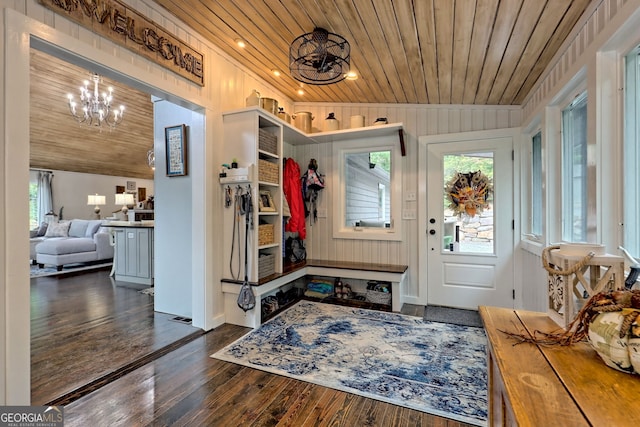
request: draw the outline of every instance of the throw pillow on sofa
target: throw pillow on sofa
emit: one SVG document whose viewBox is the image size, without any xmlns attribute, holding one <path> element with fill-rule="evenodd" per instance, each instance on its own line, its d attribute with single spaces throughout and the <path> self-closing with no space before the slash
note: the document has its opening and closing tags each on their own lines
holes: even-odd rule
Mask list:
<svg viewBox="0 0 640 427">
<path fill-rule="evenodd" d="M 69 228 L 72 223 L 65 221 L 60 221 L 62 222 L 52 223 L 48 225 L 45 237 L 68 237 Z"/>
<path fill-rule="evenodd" d="M 85 237 L 93 237 L 98 231 L 102 224 L 102 220 L 90 220 L 89 219 L 88 224 L 86 231 Z"/>
<path fill-rule="evenodd" d="M 40 237 L 45 236 L 46 232 L 48 228 L 48 224 L 47 222 L 43 222 L 38 229 L 36 235 L 36 237 Z"/>
<path fill-rule="evenodd" d="M 88 220 L 73 219 L 69 228 L 68 235 L 70 237 L 85 237 L 85 235 L 89 222 Z"/>
</svg>

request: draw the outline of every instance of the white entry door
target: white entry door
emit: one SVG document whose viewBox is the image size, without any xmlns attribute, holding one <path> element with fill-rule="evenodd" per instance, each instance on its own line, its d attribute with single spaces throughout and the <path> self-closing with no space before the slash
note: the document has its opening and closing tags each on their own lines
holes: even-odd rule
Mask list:
<svg viewBox="0 0 640 427">
<path fill-rule="evenodd" d="M 470 309 L 476 309 L 481 305 L 514 307 L 514 277 L 513 246 L 514 224 L 513 159 L 514 137 L 513 130 L 499 130 L 492 132 L 485 131 L 420 138 L 421 143 L 426 144 L 426 189 L 426 215 L 419 220 L 426 222 L 425 244 L 420 246 L 425 250 L 419 255 L 427 260 L 420 277 L 427 277 L 427 304 Z"/>
</svg>

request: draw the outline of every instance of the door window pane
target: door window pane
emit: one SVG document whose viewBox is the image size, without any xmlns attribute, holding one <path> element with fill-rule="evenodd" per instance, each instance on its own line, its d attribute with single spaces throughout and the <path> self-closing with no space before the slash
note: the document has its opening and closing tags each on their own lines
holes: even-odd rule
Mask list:
<svg viewBox="0 0 640 427">
<path fill-rule="evenodd" d="M 494 253 L 494 236 L 493 179 L 494 162 L 492 152 L 478 153 L 451 154 L 443 156 L 444 186 L 445 190 L 444 199 L 444 220 L 442 233 L 443 239 L 443 250 L 448 251 L 470 253 Z"/>
</svg>

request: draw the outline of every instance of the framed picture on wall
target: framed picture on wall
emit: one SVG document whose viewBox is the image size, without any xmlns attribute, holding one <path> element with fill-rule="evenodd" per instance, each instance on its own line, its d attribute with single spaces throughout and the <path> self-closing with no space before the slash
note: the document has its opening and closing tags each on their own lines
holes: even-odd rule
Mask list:
<svg viewBox="0 0 640 427">
<path fill-rule="evenodd" d="M 166 175 L 169 176 L 183 176 L 187 175 L 187 144 L 186 125 L 181 125 L 165 127 Z"/>
<path fill-rule="evenodd" d="M 270 191 L 266 190 L 267 191 L 260 191 L 259 196 L 259 212 L 276 212 L 276 208 L 273 200 Z"/>
</svg>

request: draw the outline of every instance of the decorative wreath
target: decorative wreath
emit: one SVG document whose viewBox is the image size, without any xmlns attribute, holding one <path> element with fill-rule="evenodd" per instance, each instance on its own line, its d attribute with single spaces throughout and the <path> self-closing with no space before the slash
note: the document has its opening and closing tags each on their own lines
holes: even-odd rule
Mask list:
<svg viewBox="0 0 640 427">
<path fill-rule="evenodd" d="M 445 185 L 445 194 L 449 203 L 449 207 L 455 214 L 460 215 L 464 212 L 471 217 L 482 212 L 484 208 L 489 206 L 487 201 L 493 190 L 491 180 L 479 170 L 478 171 L 465 173 L 455 172 L 452 177 Z"/>
</svg>

